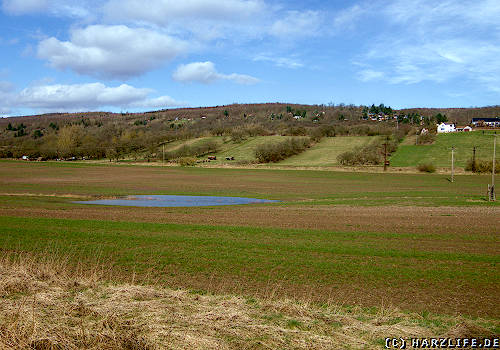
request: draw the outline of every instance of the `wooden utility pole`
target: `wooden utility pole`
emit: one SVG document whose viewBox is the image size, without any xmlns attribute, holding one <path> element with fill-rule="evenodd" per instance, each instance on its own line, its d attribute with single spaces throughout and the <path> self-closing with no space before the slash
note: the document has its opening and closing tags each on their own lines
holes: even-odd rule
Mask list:
<svg viewBox="0 0 500 350">
<path fill-rule="evenodd" d="M 491 186 L 489 199 L 490 201 L 494 201 L 496 200 L 495 195 L 495 176 L 496 148 L 496 135 L 494 135 L 494 143 L 492 165 L 492 184 Z"/>
<path fill-rule="evenodd" d="M 454 155 L 455 147 L 452 147 L 452 155 L 451 162 L 452 160 L 451 173 L 451 182 L 454 182 Z"/>
<path fill-rule="evenodd" d="M 162 161 L 164 164 L 165 160 L 165 155 L 164 144 L 162 144 Z"/>
<path fill-rule="evenodd" d="M 474 145 L 473 150 L 472 167 L 471 167 L 472 172 L 475 172 L 476 170 L 476 150 L 477 146 L 475 146 Z"/>
</svg>

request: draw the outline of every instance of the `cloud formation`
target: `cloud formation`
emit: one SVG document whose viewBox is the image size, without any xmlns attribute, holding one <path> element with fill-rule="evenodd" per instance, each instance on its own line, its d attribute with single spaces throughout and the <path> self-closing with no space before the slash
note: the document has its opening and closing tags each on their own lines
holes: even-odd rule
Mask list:
<svg viewBox="0 0 500 350">
<path fill-rule="evenodd" d="M 182 82 L 199 82 L 205 84 L 211 84 L 218 80 L 227 80 L 246 85 L 256 84 L 260 79 L 247 75 L 233 73 L 231 74 L 224 74 L 217 72 L 214 63 L 207 61 L 205 62 L 195 62 L 184 65 L 180 65 L 173 74 L 173 79 Z"/>
<path fill-rule="evenodd" d="M 347 13 L 352 14 L 352 22 L 356 21 L 359 26 L 365 23 L 373 23 L 373 12 L 380 21 L 378 33 L 368 46 L 368 50 L 355 60 L 363 63 L 358 76 L 363 81 L 383 79 L 394 84 L 412 84 L 428 81 L 439 83 L 459 78 L 485 85 L 491 91 L 500 92 L 500 66 L 497 59 L 500 53 L 500 24 L 496 19 L 500 17 L 500 2 L 490 0 L 481 0 L 470 2 L 418 0 L 414 1 L 398 0 L 389 3 L 380 1 L 376 3 L 366 4 L 374 11 L 364 11 L 359 6 L 343 14 L 348 17 Z"/>
<path fill-rule="evenodd" d="M 384 77 L 384 73 L 379 71 L 375 71 L 370 69 L 367 69 L 359 71 L 358 76 L 360 80 L 365 82 L 373 80 L 379 80 L 383 78 Z"/>
<path fill-rule="evenodd" d="M 309 10 L 307 11 L 288 11 L 284 17 L 275 21 L 271 26 L 269 30 L 269 34 L 278 37 L 290 39 L 294 39 L 313 36 L 318 34 L 323 22 L 323 17 L 319 11 Z"/>
<path fill-rule="evenodd" d="M 5 13 L 17 16 L 31 14 L 43 14 L 53 16 L 86 19 L 93 17 L 92 10 L 96 8 L 94 3 L 98 0 L 85 0 L 87 1 L 79 0 L 3 0 L 3 4 L 2 8 Z"/>
<path fill-rule="evenodd" d="M 10 14 L 17 15 L 27 14 L 39 12 L 47 9 L 49 4 L 49 0 L 3 0 L 3 3 L 2 7 L 5 12 Z"/>
<path fill-rule="evenodd" d="M 113 19 L 143 21 L 163 25 L 170 24 L 173 20 L 194 18 L 200 20 L 236 21 L 250 18 L 257 13 L 261 12 L 265 7 L 263 1 L 257 0 L 185 0 L 181 1 L 175 0 L 149 0 L 146 7 L 142 0 L 110 0 L 104 6 L 104 12 L 109 17 Z"/>
<path fill-rule="evenodd" d="M 302 63 L 298 60 L 294 58 L 286 57 L 282 57 L 276 56 L 269 54 L 262 54 L 253 58 L 253 61 L 271 62 L 278 67 L 282 67 L 286 68 L 295 69 L 304 67 L 304 64 Z"/>
<path fill-rule="evenodd" d="M 5 114 L 10 113 L 11 109 L 9 105 L 8 106 L 8 101 L 10 101 L 13 95 L 14 87 L 14 86 L 11 82 L 5 81 L 0 81 L 0 101 L 3 101 L 0 105 L 0 114 Z"/>
<path fill-rule="evenodd" d="M 182 102 L 179 102 L 168 96 L 164 96 L 153 98 L 148 96 L 155 91 L 150 89 L 138 88 L 125 84 L 114 87 L 109 87 L 101 83 L 89 83 L 85 84 L 80 84 L 64 85 L 60 84 L 48 85 L 43 85 L 28 87 L 17 93 L 13 93 L 5 94 L 6 100 L 6 105 L 11 108 L 30 108 L 41 111 L 66 111 L 93 110 L 105 107 L 130 108 L 162 108 L 186 105 Z"/>
<path fill-rule="evenodd" d="M 53 37 L 41 41 L 38 46 L 38 57 L 48 60 L 53 67 L 59 69 L 69 69 L 78 73 L 106 79 L 125 79 L 143 74 L 148 71 L 159 67 L 165 62 L 172 59 L 187 49 L 187 43 L 165 34 L 142 28 L 130 28 L 124 25 L 107 26 L 103 25 L 92 25 L 85 28 L 77 29 L 72 32 L 70 41 L 60 41 Z"/>
</svg>

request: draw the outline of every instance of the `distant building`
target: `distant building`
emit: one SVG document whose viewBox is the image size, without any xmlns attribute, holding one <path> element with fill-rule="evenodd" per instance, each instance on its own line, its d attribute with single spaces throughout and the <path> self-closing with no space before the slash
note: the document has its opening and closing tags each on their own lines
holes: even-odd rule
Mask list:
<svg viewBox="0 0 500 350">
<path fill-rule="evenodd" d="M 437 125 L 437 133 L 447 133 L 454 132 L 456 131 L 455 124 L 450 124 L 442 123 Z"/>
<path fill-rule="evenodd" d="M 469 126 L 457 126 L 456 129 L 457 132 L 468 132 L 472 131 L 472 128 Z"/>
<path fill-rule="evenodd" d="M 483 126 L 496 127 L 500 127 L 500 118 L 498 117 L 494 118 L 472 118 L 471 123 L 471 125 L 476 126 Z"/>
</svg>

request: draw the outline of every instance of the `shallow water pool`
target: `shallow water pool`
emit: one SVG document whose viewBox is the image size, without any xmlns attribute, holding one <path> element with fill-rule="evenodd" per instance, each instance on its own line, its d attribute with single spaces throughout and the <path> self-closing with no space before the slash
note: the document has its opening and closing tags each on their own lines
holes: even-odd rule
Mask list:
<svg viewBox="0 0 500 350">
<path fill-rule="evenodd" d="M 126 206 L 151 207 L 189 207 L 210 206 L 233 205 L 280 202 L 276 200 L 270 200 L 250 198 L 240 197 L 199 196 L 166 195 L 135 195 L 117 199 L 107 199 L 87 201 L 76 201 L 72 203 Z"/>
</svg>

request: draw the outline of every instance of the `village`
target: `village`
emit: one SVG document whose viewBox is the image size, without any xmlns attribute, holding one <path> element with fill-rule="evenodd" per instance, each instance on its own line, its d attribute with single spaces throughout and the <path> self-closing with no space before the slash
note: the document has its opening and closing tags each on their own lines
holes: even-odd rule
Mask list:
<svg viewBox="0 0 500 350">
<path fill-rule="evenodd" d="M 443 122 L 437 125 L 437 133 L 463 132 L 469 132 L 473 130 L 473 128 L 496 128 L 500 127 L 500 118 L 496 117 L 497 118 L 473 118 L 469 125 L 463 126 L 459 126 L 455 123 L 447 123 Z"/>
</svg>

